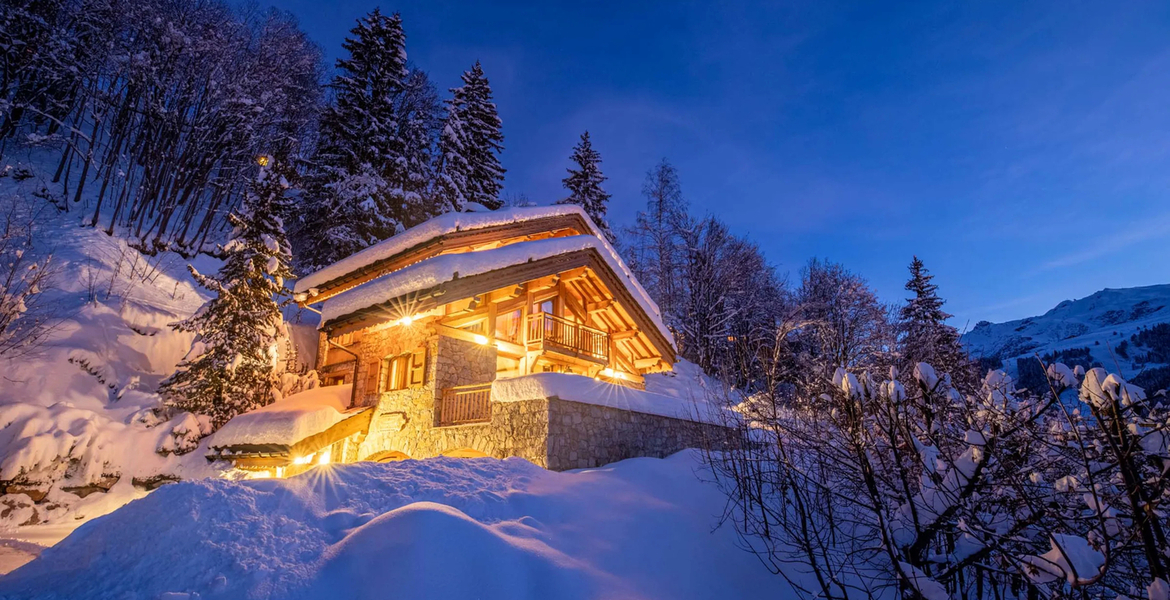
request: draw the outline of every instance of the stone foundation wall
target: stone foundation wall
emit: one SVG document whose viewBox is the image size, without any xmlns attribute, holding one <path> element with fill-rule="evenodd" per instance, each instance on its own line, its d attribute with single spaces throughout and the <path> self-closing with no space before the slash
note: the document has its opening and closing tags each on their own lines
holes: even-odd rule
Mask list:
<svg viewBox="0 0 1170 600">
<path fill-rule="evenodd" d="M 350 349 L 361 357 L 356 370 L 357 404 L 376 406 L 368 434 L 347 442 L 343 454 L 347 460 L 363 460 L 391 455 L 420 459 L 449 453 L 478 454 L 499 458 L 518 456 L 551 470 L 595 467 L 633 457 L 664 457 L 685 448 L 700 446 L 713 428 L 690 421 L 552 398 L 507 403 L 491 402 L 491 422 L 447 427 L 437 427 L 437 409 L 443 388 L 485 383 L 495 380 L 497 361 L 496 348 L 443 336 L 426 327 L 395 327 L 368 331 Z M 410 352 L 423 345 L 426 349 L 426 370 L 423 385 L 379 394 L 367 391 L 370 369 L 383 358 Z M 338 365 L 339 370 L 353 367 Z"/>
<path fill-rule="evenodd" d="M 355 448 L 354 453 L 360 460 L 390 453 L 400 453 L 411 458 L 427 458 L 455 451 L 472 451 L 496 458 L 519 456 L 541 466 L 546 464 L 548 429 L 547 401 L 541 400 L 512 403 L 491 403 L 491 422 L 438 428 L 436 409 L 442 388 L 492 382 L 496 372 L 496 351 L 494 347 L 480 345 L 444 336 L 433 336 L 427 340 L 427 364 L 426 383 L 422 386 L 380 394 L 368 434 Z"/>
<path fill-rule="evenodd" d="M 545 467 L 554 470 L 596 467 L 632 457 L 664 457 L 684 449 L 702 446 L 709 436 L 718 434 L 717 427 L 685 420 L 551 398 L 548 402 L 549 424 L 548 458 Z"/>
</svg>

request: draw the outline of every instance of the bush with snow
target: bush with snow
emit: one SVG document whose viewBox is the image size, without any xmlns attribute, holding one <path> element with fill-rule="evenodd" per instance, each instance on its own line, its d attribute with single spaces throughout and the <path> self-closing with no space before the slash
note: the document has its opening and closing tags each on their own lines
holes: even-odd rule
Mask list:
<svg viewBox="0 0 1170 600">
<path fill-rule="evenodd" d="M 1041 397 L 1019 392 L 1005 372 L 989 372 L 979 390 L 965 394 L 952 388 L 949 376 L 922 362 L 913 369 L 916 385 L 903 388 L 893 371 L 888 381 L 838 368 L 831 390 L 810 402 L 781 398 L 770 411 L 761 406 L 767 395 L 757 395 L 749 405 L 752 422 L 739 424 L 746 444 L 708 456 L 731 500 L 728 514 L 752 549 L 779 573 L 789 575 L 793 563 L 815 574 L 818 583 L 808 594 L 841 599 L 863 590 L 894 586 L 918 598 L 1011 596 L 1023 586 L 1045 595 L 1084 591 L 1118 590 L 1138 596 L 1138 587 L 1154 586 L 1170 568 L 1165 502 L 1170 498 L 1170 414 L 1147 403 L 1144 391 L 1101 369 L 1082 370 L 1055 363 L 1048 368 L 1051 392 Z"/>
</svg>

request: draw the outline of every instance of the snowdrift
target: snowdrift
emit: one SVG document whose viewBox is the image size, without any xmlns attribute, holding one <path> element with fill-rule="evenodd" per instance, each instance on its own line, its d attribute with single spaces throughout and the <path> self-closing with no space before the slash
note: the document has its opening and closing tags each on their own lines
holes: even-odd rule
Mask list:
<svg viewBox="0 0 1170 600">
<path fill-rule="evenodd" d="M 770 574 L 753 555 L 740 549 L 731 527 L 716 528 L 726 499 L 714 485 L 704 482 L 698 452 L 687 451 L 665 459 L 630 459 L 601 469 L 559 473 L 547 471 L 520 459 L 432 459 L 382 464 L 329 465 L 286 480 L 203 480 L 171 484 L 106 516 L 87 523 L 32 562 L 0 580 L 0 597 L 19 598 L 264 598 L 372 599 L 377 598 L 633 598 L 692 599 L 792 596 L 782 578 Z"/>
</svg>

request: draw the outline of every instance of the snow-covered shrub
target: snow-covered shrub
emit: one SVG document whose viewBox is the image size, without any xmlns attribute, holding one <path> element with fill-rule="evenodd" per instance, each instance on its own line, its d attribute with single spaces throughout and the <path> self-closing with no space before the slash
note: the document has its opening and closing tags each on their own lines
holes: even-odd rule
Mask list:
<svg viewBox="0 0 1170 600">
<path fill-rule="evenodd" d="M 895 370 L 886 380 L 840 368 L 826 385 L 830 391 L 795 403 L 789 397 L 766 411 L 767 394 L 754 397 L 750 423 L 728 423 L 741 431 L 742 445 L 709 454 L 718 478 L 732 499 L 729 515 L 753 550 L 782 575 L 794 563 L 813 573 L 820 587 L 809 594 L 836 599 L 891 586 L 911 597 L 1016 597 L 1025 590 L 1050 595 L 1081 589 L 1091 593 L 1108 591 L 1139 597 L 1148 585 L 1155 589 L 1170 567 L 1165 501 L 1170 500 L 1170 424 L 1165 413 L 1146 404 L 1144 391 L 1098 368 L 1087 372 L 1056 363 L 1047 369 L 1052 391 L 1042 396 L 1018 393 L 1012 379 L 999 370 L 987 374 L 979 390 L 964 394 L 953 388 L 949 376 L 922 362 L 913 369 L 913 385 L 903 386 Z"/>
</svg>

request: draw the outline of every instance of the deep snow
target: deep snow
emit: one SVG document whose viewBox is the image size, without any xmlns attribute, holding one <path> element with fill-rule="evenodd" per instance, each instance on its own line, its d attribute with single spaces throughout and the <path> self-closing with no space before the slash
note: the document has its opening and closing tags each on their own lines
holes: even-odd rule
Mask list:
<svg viewBox="0 0 1170 600">
<path fill-rule="evenodd" d="M 770 574 L 753 555 L 740 549 L 731 527 L 716 527 L 726 499 L 713 484 L 702 481 L 704 471 L 697 451 L 686 451 L 665 459 L 636 458 L 597 469 L 560 473 L 547 471 L 522 460 L 440 458 L 382 464 L 329 465 L 286 480 L 201 480 L 168 485 L 110 515 L 85 524 L 65 540 L 0 581 L 0 596 L 7 598 L 158 598 L 167 593 L 198 594 L 200 598 L 484 598 L 703 598 L 792 597 L 782 578 Z"/>
</svg>

